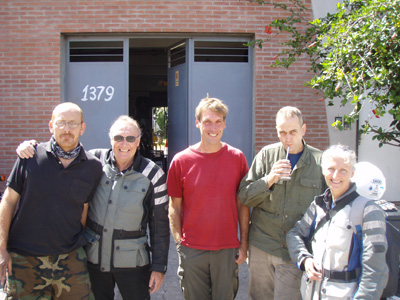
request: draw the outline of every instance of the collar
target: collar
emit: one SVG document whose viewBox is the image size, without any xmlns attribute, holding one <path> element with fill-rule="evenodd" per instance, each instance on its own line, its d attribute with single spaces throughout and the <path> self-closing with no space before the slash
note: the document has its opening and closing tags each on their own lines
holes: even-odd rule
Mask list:
<svg viewBox="0 0 400 300">
<path fill-rule="evenodd" d="M 294 169 L 300 168 L 311 164 L 311 154 L 307 144 L 306 143 L 304 139 L 302 139 L 302 140 L 304 147 L 303 152 L 298 161 Z M 286 151 L 282 143 L 280 143 L 280 147 L 279 152 L 280 150 L 279 156 L 284 158 L 286 155 Z"/>
<path fill-rule="evenodd" d="M 120 172 L 124 173 L 133 169 L 133 170 L 137 170 L 140 164 L 142 156 L 141 156 L 138 148 L 137 151 L 136 151 L 133 162 L 126 170 L 122 171 L 118 170 L 115 157 L 112 149 L 110 149 L 107 155 L 106 162 L 106 164 L 110 165 L 113 169 L 117 170 Z"/>
<path fill-rule="evenodd" d="M 352 182 L 351 181 L 349 189 L 336 200 L 336 204 L 337 203 L 343 199 L 345 197 L 357 189 L 356 183 Z"/>
<path fill-rule="evenodd" d="M 52 151 L 51 146 L 51 142 L 50 140 L 47 142 L 45 142 L 41 144 L 44 147 L 45 151 L 49 153 L 55 157 L 58 158 Z M 77 159 L 81 161 L 86 160 L 88 159 L 84 149 L 83 146 L 82 146 L 80 151 L 78 155 L 75 159 L 75 160 Z"/>
<path fill-rule="evenodd" d="M 66 159 L 69 160 L 75 159 L 79 154 L 82 146 L 80 142 L 78 142 L 77 146 L 73 149 L 70 151 L 65 151 L 56 141 L 54 136 L 52 136 L 50 140 L 50 142 L 51 148 L 53 153 L 60 158 Z"/>
<path fill-rule="evenodd" d="M 328 211 L 331 209 L 332 203 L 332 195 L 330 190 L 328 187 L 323 194 L 315 197 L 315 201 L 317 205 L 321 207 L 324 211 Z M 349 189 L 337 199 L 336 204 L 348 195 L 350 194 L 357 189 L 356 183 L 352 182 Z"/>
</svg>

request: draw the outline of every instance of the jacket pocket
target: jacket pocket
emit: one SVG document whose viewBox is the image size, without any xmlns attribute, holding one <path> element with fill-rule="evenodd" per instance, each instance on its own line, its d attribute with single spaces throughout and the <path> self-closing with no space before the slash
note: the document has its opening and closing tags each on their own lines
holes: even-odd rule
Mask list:
<svg viewBox="0 0 400 300">
<path fill-rule="evenodd" d="M 319 189 L 319 191 L 322 187 L 322 180 L 320 179 L 314 179 L 304 178 L 300 178 L 300 183 L 303 187 L 315 189 Z"/>
<path fill-rule="evenodd" d="M 339 255 L 343 253 L 347 253 L 350 247 L 350 242 L 352 239 L 353 232 L 353 228 L 351 222 L 347 219 L 333 218 L 330 225 L 328 232 L 329 236 L 333 236 L 336 238 L 328 238 L 326 243 L 328 248 L 332 250 L 332 252 L 337 251 Z"/>
<path fill-rule="evenodd" d="M 142 238 L 123 240 L 114 240 L 113 266 L 116 268 L 132 268 L 149 264 L 149 257 L 148 253 L 146 249 L 147 241 L 147 237 L 140 237 Z"/>
<path fill-rule="evenodd" d="M 99 254 L 100 246 L 99 248 L 100 240 L 100 235 L 96 234 L 94 231 L 87 227 L 86 226 L 85 232 L 84 234 L 86 239 L 88 242 L 84 247 L 86 251 L 88 261 L 94 264 L 99 264 Z"/>
<path fill-rule="evenodd" d="M 301 196 L 298 196 L 299 200 L 297 204 L 297 212 L 302 216 L 306 211 L 310 204 L 313 200 L 315 196 L 321 194 L 323 185 L 322 180 L 320 179 L 300 178 L 300 189 L 298 189 L 298 194 Z"/>
<path fill-rule="evenodd" d="M 333 282 L 328 280 L 324 282 L 321 291 L 321 300 L 348 300 L 352 299 L 358 285 L 357 282 L 350 282 L 352 283 L 344 282 Z"/>
</svg>

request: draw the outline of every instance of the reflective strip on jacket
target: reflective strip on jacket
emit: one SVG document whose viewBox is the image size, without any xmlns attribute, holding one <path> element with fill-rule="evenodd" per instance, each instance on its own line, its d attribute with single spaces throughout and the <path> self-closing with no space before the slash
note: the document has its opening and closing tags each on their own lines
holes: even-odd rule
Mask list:
<svg viewBox="0 0 400 300">
<path fill-rule="evenodd" d="M 88 261 L 94 264 L 99 264 L 100 271 L 108 271 L 120 268 L 133 268 L 149 264 L 149 249 L 152 253 L 151 270 L 166 273 L 169 244 L 168 199 L 165 181 L 166 177 L 163 171 L 152 161 L 142 157 L 137 152 L 132 166 L 124 172 L 120 172 L 113 162 L 112 150 L 97 150 L 93 153 L 103 162 L 103 176 L 89 209 L 87 229 L 89 243 L 86 248 L 88 256 Z M 151 249 L 148 245 L 148 235 L 147 228 L 149 228 L 150 243 Z"/>
<path fill-rule="evenodd" d="M 322 281 L 312 281 L 307 278 L 306 273 L 303 274 L 302 283 L 302 292 L 303 300 L 336 299 L 346 300 L 353 299 L 373 300 L 379 299 L 383 289 L 386 285 L 388 274 L 385 257 L 387 245 L 385 235 L 385 217 L 383 212 L 373 201 L 369 201 L 366 205 L 363 213 L 361 251 L 357 253 L 360 267 L 356 272 L 357 276 L 348 280 L 324 277 Z M 356 229 L 351 220 L 351 203 L 342 208 L 332 219 L 324 224 L 315 234 L 311 242 L 312 248 L 311 254 L 307 249 L 305 243 L 310 231 L 310 227 L 314 227 L 313 220 L 317 224 L 326 215 L 327 209 L 325 204 L 330 194 L 329 188 L 323 195 L 316 197 L 304 216 L 287 235 L 287 241 L 291 258 L 298 265 L 300 269 L 304 270 L 303 262 L 307 257 L 311 257 L 324 274 L 328 270 L 342 274 L 351 272 L 350 256 L 353 252 L 354 236 Z M 353 183 L 351 188 L 336 201 L 338 202 L 357 188 Z"/>
</svg>

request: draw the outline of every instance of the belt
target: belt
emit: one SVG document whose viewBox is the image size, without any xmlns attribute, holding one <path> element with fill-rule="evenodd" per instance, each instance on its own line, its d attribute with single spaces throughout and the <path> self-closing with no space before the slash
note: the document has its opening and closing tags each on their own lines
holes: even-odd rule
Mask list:
<svg viewBox="0 0 400 300">
<path fill-rule="evenodd" d="M 146 235 L 146 230 L 128 231 L 127 231 L 120 229 L 114 229 L 113 232 L 113 236 L 114 238 L 123 239 L 138 238 Z M 93 231 L 101 236 L 104 230 L 103 226 L 95 222 L 88 218 L 87 221 L 87 226 L 93 230 Z"/>
<path fill-rule="evenodd" d="M 359 277 L 360 273 L 360 269 L 359 268 L 354 270 L 348 271 L 332 271 L 325 269 L 323 271 L 323 276 L 327 278 L 332 279 L 347 281 L 351 281 L 356 279 Z"/>
</svg>

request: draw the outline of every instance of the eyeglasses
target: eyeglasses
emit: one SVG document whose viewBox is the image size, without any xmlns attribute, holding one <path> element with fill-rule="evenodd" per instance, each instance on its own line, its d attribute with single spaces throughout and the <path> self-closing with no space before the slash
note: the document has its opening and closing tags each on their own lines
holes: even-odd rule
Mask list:
<svg viewBox="0 0 400 300">
<path fill-rule="evenodd" d="M 59 128 L 62 129 L 66 127 L 67 124 L 70 129 L 74 129 L 76 128 L 81 124 L 83 123 L 81 122 L 77 122 L 69 121 L 71 122 L 63 121 L 57 121 L 56 123 L 55 121 L 55 125 Z"/>
<path fill-rule="evenodd" d="M 112 137 L 115 142 L 123 142 L 124 140 L 124 139 L 129 143 L 134 143 L 139 136 L 138 137 L 132 136 L 127 136 L 125 137 L 121 135 L 116 135 Z"/>
</svg>

